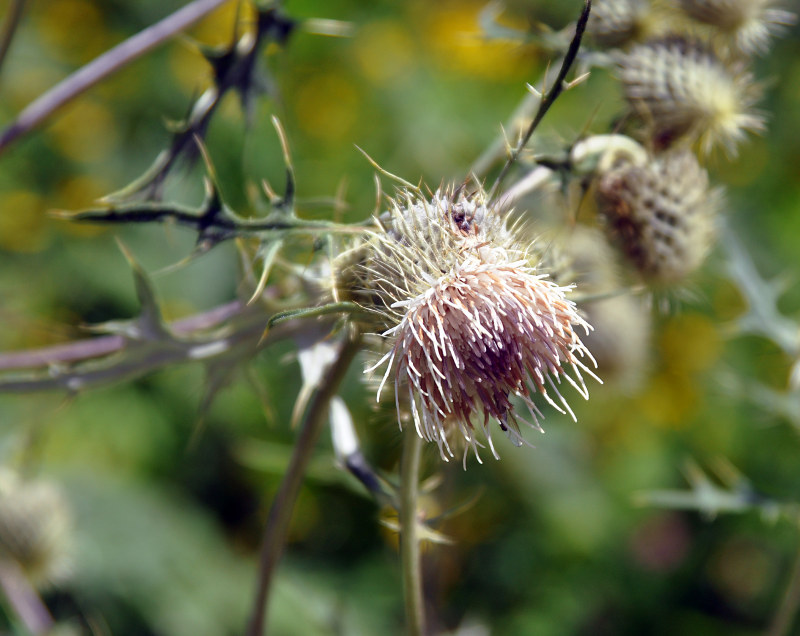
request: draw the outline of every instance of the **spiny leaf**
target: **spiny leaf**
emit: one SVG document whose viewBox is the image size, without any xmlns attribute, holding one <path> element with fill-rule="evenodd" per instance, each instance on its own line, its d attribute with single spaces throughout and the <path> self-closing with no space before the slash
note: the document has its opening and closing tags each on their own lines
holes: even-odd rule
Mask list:
<svg viewBox="0 0 800 636">
<path fill-rule="evenodd" d="M 193 141 L 195 137 L 203 138 L 217 107 L 231 90 L 237 93 L 247 121 L 252 119 L 255 99 L 258 95 L 269 91 L 274 85 L 258 63 L 264 47 L 268 42 L 275 42 L 281 45 L 285 44 L 296 26 L 295 21 L 285 15 L 274 6 L 267 6 L 259 9 L 253 31 L 239 35 L 237 26 L 230 43 L 226 47 L 202 49 L 203 55 L 212 67 L 214 85 L 201 94 L 191 106 L 185 119 L 174 126 L 172 139 L 168 148 L 162 151 L 148 170 L 131 184 L 112 195 L 109 199 L 119 202 L 139 198 L 147 200 L 160 199 L 164 183 L 171 170 L 182 157 L 190 161 L 196 159 L 196 147 Z"/>
</svg>

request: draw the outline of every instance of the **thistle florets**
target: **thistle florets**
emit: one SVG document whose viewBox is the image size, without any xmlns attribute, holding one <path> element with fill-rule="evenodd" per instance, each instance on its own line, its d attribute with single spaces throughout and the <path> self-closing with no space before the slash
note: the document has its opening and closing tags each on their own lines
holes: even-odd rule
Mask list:
<svg viewBox="0 0 800 636">
<path fill-rule="evenodd" d="M 477 455 L 476 424 L 481 425 L 493 455 L 497 457 L 491 438 L 490 420 L 495 420 L 517 446 L 523 443 L 511 396 L 517 396 L 526 406 L 534 428 L 540 429 L 541 412 L 532 399 L 536 392 L 559 411 L 575 416 L 557 386 L 563 376 L 585 398 L 589 397 L 581 371 L 594 375 L 579 358 L 586 356 L 594 362 L 575 328 L 591 329 L 565 294 L 571 287 L 561 287 L 536 270 L 501 212 L 493 208 L 482 191 L 468 194 L 460 190 L 438 190 L 430 200 L 413 191 L 403 191 L 392 201 L 388 212 L 381 216 L 365 271 L 366 288 L 388 328 L 381 335 L 389 340 L 390 349 L 372 369 L 387 365 L 377 395 L 393 373 L 398 416 L 401 411 L 400 400 L 405 396 L 418 434 L 426 440 L 436 442 L 444 459 L 454 456 L 451 445 L 456 430 Z M 566 374 L 565 365 L 573 367 L 575 379 Z"/>
</svg>

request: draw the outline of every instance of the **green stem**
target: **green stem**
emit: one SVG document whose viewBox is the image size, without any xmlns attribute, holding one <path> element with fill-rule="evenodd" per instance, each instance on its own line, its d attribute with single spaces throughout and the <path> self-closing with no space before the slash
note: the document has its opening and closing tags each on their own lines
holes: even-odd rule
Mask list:
<svg viewBox="0 0 800 636">
<path fill-rule="evenodd" d="M 284 548 L 293 511 L 313 449 L 326 420 L 330 401 L 336 392 L 360 346 L 360 335 L 353 335 L 343 346 L 337 358 L 326 372 L 322 383 L 315 389 L 302 423 L 289 465 L 271 505 L 262 541 L 257 590 L 251 617 L 246 636 L 262 636 L 266 622 L 268 595 L 275 570 Z"/>
<path fill-rule="evenodd" d="M 793 624 L 800 607 L 800 549 L 798 549 L 792 569 L 789 582 L 778 610 L 767 632 L 767 636 L 784 636 L 790 633 Z"/>
<path fill-rule="evenodd" d="M 424 611 L 419 540 L 418 533 L 418 490 L 420 458 L 423 441 L 417 433 L 413 425 L 406 425 L 401 467 L 400 543 L 405 607 L 409 636 L 421 636 L 424 632 Z"/>
</svg>

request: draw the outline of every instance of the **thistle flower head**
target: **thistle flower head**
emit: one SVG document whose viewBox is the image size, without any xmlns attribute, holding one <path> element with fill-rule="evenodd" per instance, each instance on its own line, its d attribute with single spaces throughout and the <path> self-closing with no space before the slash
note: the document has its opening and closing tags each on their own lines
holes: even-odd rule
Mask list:
<svg viewBox="0 0 800 636">
<path fill-rule="evenodd" d="M 391 202 L 391 208 L 381 219 L 381 230 L 376 233 L 373 255 L 367 267 L 368 288 L 379 295 L 388 329 L 382 334 L 390 339 L 391 349 L 372 369 L 387 364 L 378 394 L 392 373 L 399 416 L 401 396 L 407 395 L 414 425 L 420 437 L 438 444 L 443 459 L 455 456 L 450 446 L 455 432 L 477 453 L 476 425 L 481 425 L 494 457 L 498 457 L 491 440 L 490 421 L 494 420 L 517 446 L 523 443 L 511 397 L 517 395 L 526 406 L 534 427 L 538 429 L 542 414 L 532 399 L 537 392 L 559 411 L 574 414 L 556 386 L 564 377 L 583 397 L 588 397 L 581 370 L 591 374 L 579 357 L 590 356 L 575 328 L 590 329 L 562 288 L 535 270 L 500 212 L 491 208 L 482 191 L 470 195 L 458 190 L 437 191 L 430 200 L 410 191 L 403 192 Z M 572 366 L 576 377 L 567 376 L 565 366 Z"/>
<path fill-rule="evenodd" d="M 795 16 L 790 12 L 773 7 L 774 2 L 770 0 L 680 0 L 680 6 L 686 15 L 698 22 L 712 26 L 726 39 L 727 48 L 731 48 L 741 54 L 747 56 L 765 52 L 769 46 L 769 40 L 795 21 Z"/>
<path fill-rule="evenodd" d="M 663 284 L 673 284 L 682 280 L 702 263 L 713 241 L 715 220 L 720 204 L 720 191 L 709 188 L 708 175 L 691 152 L 686 149 L 662 154 L 641 165 L 623 161 L 599 177 L 596 190 L 596 196 L 600 212 L 607 219 L 609 231 L 621 246 L 628 259 L 647 281 Z"/>
<path fill-rule="evenodd" d="M 679 138 L 698 139 L 703 151 L 707 153 L 717 144 L 722 144 L 730 155 L 735 154 L 735 144 L 744 137 L 745 131 L 759 132 L 764 126 L 763 118 L 750 110 L 758 94 L 748 73 L 729 69 L 711 50 L 699 42 L 678 37 L 670 37 L 635 46 L 619 58 L 620 75 L 626 98 L 633 108 L 650 127 L 657 147 L 667 147 Z"/>
</svg>

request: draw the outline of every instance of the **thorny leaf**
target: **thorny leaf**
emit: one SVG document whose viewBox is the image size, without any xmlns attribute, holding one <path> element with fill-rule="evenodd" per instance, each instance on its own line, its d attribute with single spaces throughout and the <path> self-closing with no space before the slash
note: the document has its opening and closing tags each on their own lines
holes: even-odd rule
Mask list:
<svg viewBox="0 0 800 636">
<path fill-rule="evenodd" d="M 727 254 L 726 268 L 730 277 L 736 284 L 748 305 L 748 309 L 737 321 L 737 327 L 740 332 L 754 334 L 767 338 L 776 344 L 790 357 L 795 360 L 800 360 L 800 325 L 782 314 L 777 307 L 777 302 L 784 288 L 783 281 L 771 282 L 761 277 L 742 244 L 730 228 L 724 227 L 722 233 L 722 243 Z"/>
<path fill-rule="evenodd" d="M 329 231 L 343 227 L 332 222 L 321 220 L 305 220 L 280 212 L 256 219 L 239 216 L 223 200 L 218 189 L 210 179 L 206 179 L 206 195 L 202 204 L 197 209 L 175 203 L 141 202 L 108 206 L 104 208 L 93 208 L 72 212 L 57 212 L 57 217 L 73 221 L 100 223 L 145 223 L 172 222 L 194 229 L 197 233 L 197 251 L 205 252 L 222 242 L 237 237 L 252 237 L 266 240 L 290 233 Z"/>
<path fill-rule="evenodd" d="M 755 491 L 749 481 L 726 462 L 718 464 L 717 471 L 719 477 L 726 482 L 726 488 L 717 484 L 692 460 L 686 462 L 685 474 L 690 485 L 689 490 L 670 489 L 647 491 L 638 495 L 636 499 L 638 504 L 666 508 L 697 511 L 707 518 L 712 519 L 721 513 L 743 513 L 753 511 L 759 512 L 765 520 L 774 521 L 782 516 L 797 521 L 800 517 L 800 505 L 794 502 L 782 502 L 768 498 Z"/>
<path fill-rule="evenodd" d="M 107 198 L 119 202 L 135 199 L 159 200 L 162 195 L 163 185 L 172 169 L 182 156 L 191 161 L 196 158 L 195 138 L 203 139 L 214 112 L 230 90 L 237 92 L 248 123 L 252 118 L 255 97 L 261 93 L 275 93 L 269 75 L 259 67 L 260 53 L 268 42 L 274 42 L 284 46 L 296 26 L 296 22 L 272 6 L 258 8 L 254 29 L 241 35 L 235 32 L 230 45 L 220 48 L 207 48 L 202 52 L 212 68 L 214 84 L 199 96 L 190 107 L 187 115 L 183 120 L 172 125 L 173 136 L 169 147 L 161 152 L 147 171 L 132 183 Z"/>
<path fill-rule="evenodd" d="M 743 397 L 748 401 L 771 415 L 786 419 L 796 428 L 800 431 L 800 394 L 797 390 L 779 391 L 751 378 L 745 379 L 732 372 L 724 372 L 719 375 L 719 383 L 727 394 L 733 398 Z"/>
<path fill-rule="evenodd" d="M 334 326 L 334 320 L 285 323 L 265 336 L 264 327 L 268 310 L 263 304 L 241 306 L 237 311 L 231 311 L 222 322 L 206 327 L 199 327 L 187 333 L 178 334 L 165 323 L 151 283 L 146 274 L 126 251 L 132 269 L 141 309 L 139 317 L 124 321 L 113 321 L 91 327 L 96 332 L 122 335 L 122 343 L 104 355 L 62 363 L 43 363 L 27 373 L 12 372 L 0 376 L 0 393 L 16 393 L 55 390 L 79 391 L 135 378 L 166 366 L 198 361 L 205 364 L 209 381 L 204 409 L 225 382 L 230 369 L 252 358 L 260 349 L 277 340 L 305 333 L 318 340 Z"/>
</svg>

